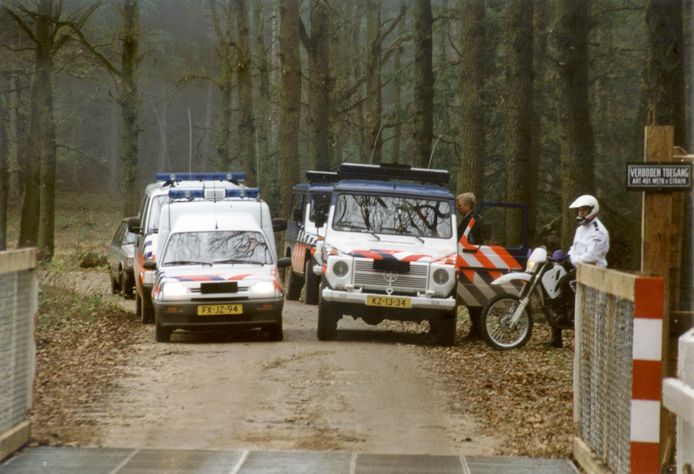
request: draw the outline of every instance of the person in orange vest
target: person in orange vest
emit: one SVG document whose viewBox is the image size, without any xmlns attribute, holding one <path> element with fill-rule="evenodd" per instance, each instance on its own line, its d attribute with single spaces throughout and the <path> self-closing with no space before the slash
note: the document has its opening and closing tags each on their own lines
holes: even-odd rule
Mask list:
<svg viewBox="0 0 694 474">
<path fill-rule="evenodd" d="M 457 232 L 458 239 L 461 245 L 465 247 L 476 244 L 475 227 L 475 218 L 473 215 L 473 211 L 476 205 L 476 198 L 473 193 L 468 192 L 456 195 L 456 206 L 458 211 L 462 216 Z M 481 308 L 468 308 L 470 316 L 471 326 L 470 330 L 467 338 L 474 339 L 481 337 L 480 324 L 480 320 Z"/>
</svg>

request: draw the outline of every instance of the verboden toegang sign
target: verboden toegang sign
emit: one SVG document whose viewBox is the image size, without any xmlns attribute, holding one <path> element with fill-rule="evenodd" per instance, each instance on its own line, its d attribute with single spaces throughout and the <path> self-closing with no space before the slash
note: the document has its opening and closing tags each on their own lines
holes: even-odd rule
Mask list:
<svg viewBox="0 0 694 474">
<path fill-rule="evenodd" d="M 654 191 L 673 191 L 690 190 L 692 187 L 692 163 L 627 163 L 627 190 Z"/>
</svg>

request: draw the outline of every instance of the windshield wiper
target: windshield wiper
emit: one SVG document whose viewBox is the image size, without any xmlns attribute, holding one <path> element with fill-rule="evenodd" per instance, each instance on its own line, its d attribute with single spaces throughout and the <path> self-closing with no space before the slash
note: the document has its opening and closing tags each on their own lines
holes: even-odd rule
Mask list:
<svg viewBox="0 0 694 474">
<path fill-rule="evenodd" d="M 183 260 L 180 260 L 176 261 L 170 261 L 166 262 L 163 264 L 164 266 L 175 265 L 210 265 L 211 267 L 212 263 L 210 262 L 201 261 Z"/>
<path fill-rule="evenodd" d="M 406 236 L 411 237 L 413 237 L 417 239 L 422 243 L 425 243 L 424 239 L 416 235 L 410 234 L 406 234 Z"/>
<path fill-rule="evenodd" d="M 215 260 L 214 263 L 216 264 L 225 263 L 229 263 L 233 264 L 234 263 L 253 264 L 257 264 L 264 265 L 264 263 L 258 261 L 252 260 L 238 259 L 230 258 L 232 259 L 227 259 Z"/>
</svg>

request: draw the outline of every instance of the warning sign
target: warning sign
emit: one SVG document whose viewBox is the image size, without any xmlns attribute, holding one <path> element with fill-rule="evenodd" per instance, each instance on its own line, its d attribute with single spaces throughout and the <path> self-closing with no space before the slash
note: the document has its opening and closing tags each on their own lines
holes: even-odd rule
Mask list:
<svg viewBox="0 0 694 474">
<path fill-rule="evenodd" d="M 692 167 L 691 163 L 663 164 L 627 163 L 627 188 L 630 190 L 689 190 L 692 186 Z"/>
</svg>

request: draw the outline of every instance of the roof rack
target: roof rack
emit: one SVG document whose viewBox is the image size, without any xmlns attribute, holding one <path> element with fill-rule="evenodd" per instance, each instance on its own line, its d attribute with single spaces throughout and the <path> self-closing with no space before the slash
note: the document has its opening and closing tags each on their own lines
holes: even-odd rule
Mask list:
<svg viewBox="0 0 694 474">
<path fill-rule="evenodd" d="M 305 175 L 308 181 L 312 183 L 323 182 L 334 182 L 338 180 L 338 173 L 333 171 L 324 171 L 308 170 Z"/>
<path fill-rule="evenodd" d="M 244 181 L 246 177 L 244 172 L 200 172 L 190 173 L 186 172 L 168 173 L 164 173 L 160 172 L 155 174 L 155 181 L 164 181 L 164 185 L 170 185 L 176 182 L 185 181 L 214 181 L 212 180 L 222 181 L 227 180 L 233 182 Z"/>
<path fill-rule="evenodd" d="M 338 174 L 341 179 L 347 178 L 366 179 L 389 180 L 407 180 L 445 185 L 449 182 L 449 172 L 446 170 L 436 169 L 414 168 L 409 165 L 393 163 L 383 163 L 379 165 L 352 163 L 341 163 Z"/>
</svg>

